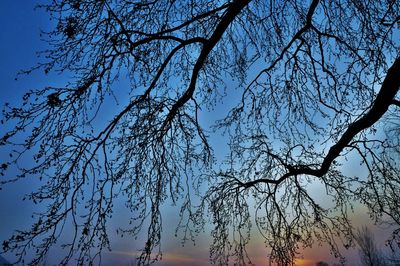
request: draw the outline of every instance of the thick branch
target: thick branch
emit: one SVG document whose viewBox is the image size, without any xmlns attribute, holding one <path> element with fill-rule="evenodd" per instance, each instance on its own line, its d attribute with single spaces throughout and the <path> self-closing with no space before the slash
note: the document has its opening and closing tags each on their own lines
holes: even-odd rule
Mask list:
<svg viewBox="0 0 400 266">
<path fill-rule="evenodd" d="M 400 100 L 394 99 L 392 100 L 392 104 L 398 106 L 396 107 L 400 107 Z"/>
<path fill-rule="evenodd" d="M 332 163 L 340 154 L 343 150 L 357 134 L 375 124 L 387 111 L 389 107 L 395 100 L 394 98 L 399 90 L 400 86 L 400 58 L 397 58 L 393 64 L 389 69 L 381 88 L 370 110 L 359 119 L 352 123 L 344 133 L 337 143 L 330 148 L 319 169 L 314 169 L 307 166 L 295 166 L 284 175 L 278 179 L 259 179 L 242 184 L 245 187 L 250 187 L 258 183 L 264 183 L 279 184 L 287 178 L 292 176 L 301 175 L 312 175 L 318 177 L 325 175 L 328 171 Z"/>
<path fill-rule="evenodd" d="M 141 31 L 136 31 L 134 32 L 142 35 L 155 36 L 159 36 L 168 33 L 175 32 L 195 22 L 208 17 L 214 14 L 227 8 L 227 4 L 223 4 L 223 5 L 219 7 L 201 14 L 195 16 L 189 20 L 184 22 L 181 24 L 175 27 L 158 32 L 153 34 L 149 33 L 139 32 Z"/>
<path fill-rule="evenodd" d="M 303 34 L 309 30 L 312 26 L 312 17 L 319 2 L 319 0 L 314 0 L 311 4 L 307 13 L 305 25 L 296 33 L 290 41 L 283 49 L 279 56 L 275 59 L 269 67 L 261 71 L 257 78 L 263 73 L 271 71 L 277 64 L 278 62 L 282 60 L 287 51 L 288 51 L 295 41 L 300 39 Z"/>
<path fill-rule="evenodd" d="M 230 6 L 215 29 L 212 35 L 204 45 L 195 65 L 192 72 L 192 77 L 188 88 L 185 92 L 177 101 L 172 107 L 162 127 L 164 130 L 176 114 L 179 109 L 190 99 L 191 99 L 195 90 L 197 79 L 200 71 L 203 66 L 205 61 L 212 50 L 219 41 L 226 30 L 235 18 L 251 0 L 235 0 Z"/>
<path fill-rule="evenodd" d="M 318 176 L 324 175 L 328 170 L 330 166 L 333 161 L 355 136 L 363 130 L 369 128 L 374 124 L 385 114 L 398 91 L 400 86 L 400 57 L 395 60 L 395 61 L 389 70 L 382 85 L 381 89 L 378 94 L 370 110 L 363 116 L 358 120 L 351 124 L 347 130 L 343 135 L 339 141 L 335 145 L 331 147 L 320 168 Z"/>
</svg>

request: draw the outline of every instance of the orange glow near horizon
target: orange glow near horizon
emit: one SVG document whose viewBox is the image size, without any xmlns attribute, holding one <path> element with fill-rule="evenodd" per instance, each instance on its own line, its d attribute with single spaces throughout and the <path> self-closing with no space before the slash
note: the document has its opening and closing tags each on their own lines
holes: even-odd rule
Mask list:
<svg viewBox="0 0 400 266">
<path fill-rule="evenodd" d="M 208 257 L 204 258 L 204 259 L 193 256 L 188 255 L 169 252 L 163 252 L 162 256 L 162 260 L 157 263 L 156 265 L 166 266 L 181 265 L 201 266 L 205 265 L 209 265 L 209 261 Z M 119 257 L 119 259 L 124 258 L 123 260 L 129 261 L 135 258 L 139 255 L 140 255 L 140 252 L 134 252 L 136 251 L 131 252 L 127 251 L 113 251 L 108 254 L 112 255 Z"/>
<path fill-rule="evenodd" d="M 199 266 L 210 265 L 210 262 L 208 256 L 204 256 L 204 254 L 192 255 L 181 254 L 173 252 L 163 252 L 162 260 L 157 263 L 157 265 L 165 266 L 182 265 Z M 299 258 L 295 260 L 295 266 L 313 266 L 319 261 L 330 261 L 321 259 L 321 257 L 317 258 L 312 257 L 305 258 Z M 138 252 L 118 251 L 113 251 L 108 254 L 119 257 L 123 261 L 128 261 L 138 256 Z M 252 258 L 252 262 L 256 265 L 268 265 L 268 259 L 265 257 L 257 256 Z"/>
<path fill-rule="evenodd" d="M 298 266 L 311 266 L 316 264 L 316 261 L 313 259 L 306 259 L 302 258 L 304 259 L 296 259 L 295 261 L 295 265 Z"/>
</svg>

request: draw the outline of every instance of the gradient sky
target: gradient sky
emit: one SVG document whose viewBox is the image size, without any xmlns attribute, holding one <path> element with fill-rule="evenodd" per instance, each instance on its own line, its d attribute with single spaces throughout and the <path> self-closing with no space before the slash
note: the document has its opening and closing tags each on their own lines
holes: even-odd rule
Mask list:
<svg viewBox="0 0 400 266">
<path fill-rule="evenodd" d="M 40 29 L 48 29 L 51 25 L 46 14 L 41 10 L 34 10 L 35 0 L 0 0 L 0 23 L 1 27 L 0 36 L 0 103 L 2 107 L 5 102 L 16 103 L 27 89 L 40 88 L 47 85 L 63 84 L 69 78 L 65 76 L 50 75 L 46 76 L 38 71 L 29 76 L 20 76 L 16 82 L 16 73 L 21 69 L 26 69 L 38 62 L 36 52 L 46 48 L 46 44 L 40 40 Z M 208 257 L 209 233 L 206 229 L 204 234 L 197 239 L 196 246 L 189 242 L 183 248 L 179 238 L 174 238 L 174 228 L 176 224 L 176 213 L 173 206 L 166 206 L 164 210 L 164 225 L 166 229 L 163 232 L 162 246 L 164 255 L 162 261 L 159 265 L 169 266 L 176 265 L 189 265 L 193 266 L 208 265 Z M 21 201 L 23 194 L 30 191 L 35 185 L 34 179 L 25 182 L 12 185 L 0 192 L 0 242 L 12 235 L 13 230 L 30 226 L 30 214 L 38 207 L 32 204 Z M 135 251 L 143 246 L 143 242 L 135 242 L 129 238 L 112 238 L 113 251 L 104 253 L 103 260 L 103 265 L 134 265 Z M 325 247 L 316 247 L 304 251 L 304 259 L 297 261 L 299 265 L 314 265 L 318 261 L 322 260 L 332 263 L 336 261 Z M 253 232 L 253 239 L 249 248 L 254 263 L 265 266 L 267 253 L 262 240 L 257 236 L 257 232 Z M 388 236 L 385 230 L 376 228 L 369 224 L 368 216 L 364 208 L 358 207 L 354 214 L 355 226 L 367 224 L 373 229 L 380 243 Z M 358 259 L 356 249 L 345 252 L 348 256 L 349 265 L 354 265 Z M 359 173 L 358 164 L 347 163 L 344 170 L 348 173 Z M 126 219 L 121 209 L 116 215 L 116 222 Z M 49 264 L 58 256 L 56 251 L 48 259 Z M 7 154 L 1 154 L 0 159 L 3 160 Z M 4 132 L 6 128 L 0 128 L 0 134 Z M 115 223 L 111 222 L 110 226 L 111 230 Z"/>
</svg>

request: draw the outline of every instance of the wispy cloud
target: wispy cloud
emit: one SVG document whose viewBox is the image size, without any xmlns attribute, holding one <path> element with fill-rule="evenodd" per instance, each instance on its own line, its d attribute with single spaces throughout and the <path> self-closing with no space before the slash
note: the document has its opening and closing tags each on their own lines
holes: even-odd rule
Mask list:
<svg viewBox="0 0 400 266">
<path fill-rule="evenodd" d="M 296 259 L 295 261 L 295 265 L 298 266 L 308 266 L 315 265 L 316 261 L 315 263 L 315 260 L 311 259 L 306 259 L 302 258 L 304 259 Z"/>
<path fill-rule="evenodd" d="M 208 258 L 198 258 L 194 256 L 187 255 L 169 252 L 163 252 L 162 260 L 157 264 L 161 266 L 166 266 L 185 265 L 198 266 L 209 265 Z M 140 255 L 140 252 L 134 251 L 113 251 L 105 254 L 105 258 L 104 258 L 107 263 L 111 263 L 114 261 L 119 263 L 124 260 L 127 265 L 129 262 L 134 261 L 136 257 Z"/>
</svg>

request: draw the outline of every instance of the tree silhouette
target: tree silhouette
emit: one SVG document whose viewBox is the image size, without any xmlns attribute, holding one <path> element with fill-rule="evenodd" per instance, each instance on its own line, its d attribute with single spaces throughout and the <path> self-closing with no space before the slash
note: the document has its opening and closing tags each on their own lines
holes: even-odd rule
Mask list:
<svg viewBox="0 0 400 266">
<path fill-rule="evenodd" d="M 398 247 L 391 245 L 390 248 L 390 252 L 385 252 L 378 247 L 375 240 L 373 233 L 368 229 L 369 228 L 365 226 L 357 230 L 355 238 L 357 244 L 359 248 L 359 252 L 361 261 L 361 265 L 385 266 L 388 265 L 399 265 Z"/>
<path fill-rule="evenodd" d="M 65 243 L 66 255 L 61 264 L 76 258 L 79 263 L 95 262 L 104 248 L 110 247 L 107 223 L 111 218 L 115 199 L 126 199 L 126 209 L 131 212 L 130 227 L 119 230 L 121 234 L 135 235 L 147 229 L 147 238 L 137 264 L 148 264 L 161 258 L 160 242 L 162 226 L 161 206 L 168 200 L 180 206 L 178 228 L 186 240 L 195 237 L 207 223 L 213 224 L 210 260 L 216 265 L 228 264 L 228 259 L 242 266 L 250 262 L 246 249 L 253 224 L 268 246 L 270 259 L 280 265 L 292 264 L 300 246 L 309 247 L 316 243 L 327 243 L 335 256 L 341 257 L 340 248 L 353 245 L 353 233 L 348 214 L 353 202 L 365 203 L 375 221 L 400 225 L 399 143 L 381 130 L 399 111 L 400 62 L 399 51 L 400 1 L 325 1 L 271 0 L 192 1 L 152 0 L 141 1 L 59 0 L 43 6 L 57 23 L 55 30 L 45 35 L 51 47 L 44 52 L 45 60 L 25 73 L 40 69 L 73 77 L 64 87 L 50 87 L 26 92 L 20 107 L 5 106 L 4 121 L 16 126 L 2 136 L 0 143 L 6 150 L 13 146 L 10 160 L 2 163 L 1 186 L 29 177 L 39 179 L 42 186 L 26 198 L 47 207 L 45 211 L 34 215 L 36 222 L 27 231 L 19 231 L 3 243 L 4 252 L 14 252 L 22 262 L 27 250 L 37 250 L 31 264 L 40 263 L 56 241 L 66 222 L 72 222 L 71 242 Z M 368 170 L 368 177 L 346 176 L 341 167 L 353 156 Z M 223 133 L 228 142 L 229 155 L 222 161 L 216 160 L 212 138 Z M 223 110 L 222 106 L 232 107 L 209 128 L 202 118 L 203 113 L 213 110 Z M 330 204 L 325 204 L 309 191 L 312 184 L 320 184 Z M 8 172 L 14 166 L 20 171 L 16 177 L 9 177 Z M 20 163 L 32 156 L 34 165 L 28 167 Z M 393 242 L 399 241 L 400 229 L 394 229 Z M 192 199 L 196 193 L 201 198 L 198 204 Z M 129 79 L 128 85 L 117 81 Z M 235 103 L 225 105 L 228 98 Z"/>
<path fill-rule="evenodd" d="M 370 230 L 366 227 L 361 227 L 363 228 L 358 230 L 355 238 L 357 243 L 359 247 L 359 251 L 362 264 L 363 265 L 367 266 L 371 266 L 388 265 L 385 263 L 385 259 L 382 253 L 381 252 L 377 247 L 373 235 Z"/>
</svg>

